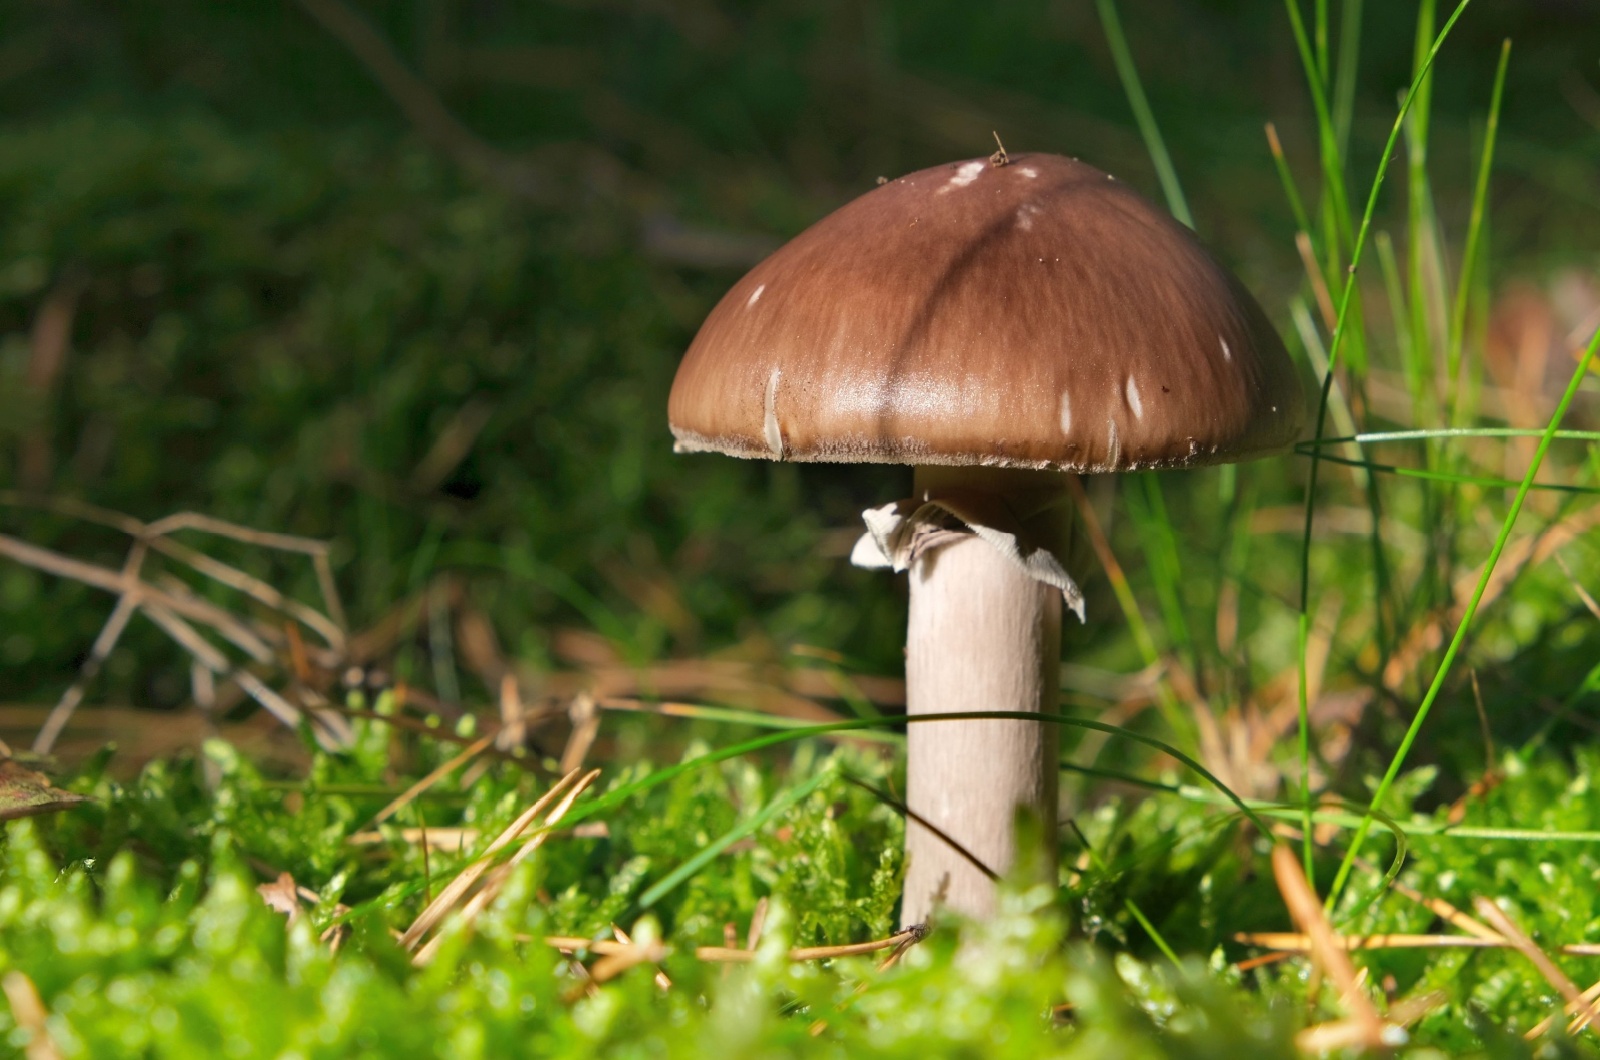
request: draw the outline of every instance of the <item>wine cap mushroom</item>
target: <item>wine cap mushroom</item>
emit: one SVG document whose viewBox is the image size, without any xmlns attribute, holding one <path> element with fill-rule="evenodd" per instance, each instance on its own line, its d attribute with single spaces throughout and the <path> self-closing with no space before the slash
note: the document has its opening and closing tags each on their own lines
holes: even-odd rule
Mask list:
<svg viewBox="0 0 1600 1060">
<path fill-rule="evenodd" d="M 1188 230 L 1122 183 L 1083 162 L 1053 155 L 1019 154 L 1002 166 L 980 159 L 932 167 L 881 185 L 822 219 L 753 269 L 726 294 L 704 323 L 679 368 L 668 406 L 677 449 L 782 460 L 995 466 L 1101 472 L 1232 462 L 1283 448 L 1295 439 L 1303 418 L 1302 387 L 1278 337 L 1255 300 Z"/>
<path fill-rule="evenodd" d="M 1062 563 L 1072 526 L 1062 472 L 1108 472 L 1237 461 L 1287 447 L 1300 430 L 1305 405 L 1298 375 L 1259 305 L 1185 227 L 1106 174 L 1076 160 L 1032 153 L 1009 157 L 998 155 L 925 169 L 877 187 L 812 226 L 752 270 L 714 307 L 682 361 L 669 398 L 669 419 L 678 450 L 784 460 L 914 464 L 914 497 L 869 510 L 851 562 L 910 571 L 906 677 L 908 726 L 906 869 L 901 923 L 920 923 L 942 907 L 982 918 L 995 908 L 994 876 L 1018 861 L 1013 818 L 1019 808 L 1036 816 L 1049 865 L 1056 819 L 1057 728 L 1027 718 L 1057 710 L 1062 603 L 1084 618 L 1083 597 Z"/>
</svg>

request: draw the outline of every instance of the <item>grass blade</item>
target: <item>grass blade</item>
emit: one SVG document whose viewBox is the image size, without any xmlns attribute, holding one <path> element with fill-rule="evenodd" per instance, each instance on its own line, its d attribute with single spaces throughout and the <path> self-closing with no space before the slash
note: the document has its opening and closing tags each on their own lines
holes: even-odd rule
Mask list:
<svg viewBox="0 0 1600 1060">
<path fill-rule="evenodd" d="M 829 771 L 822 771 L 800 785 L 781 791 L 761 810 L 703 847 L 693 856 L 646 890 L 636 901 L 636 912 L 647 910 L 668 893 L 696 874 L 734 843 L 766 826 L 771 821 L 809 796 L 835 775 Z"/>
<path fill-rule="evenodd" d="M 1326 91 L 1297 0 L 1284 0 L 1292 31 L 1306 74 L 1318 126 L 1321 158 L 1329 204 L 1333 230 L 1327 250 L 1331 262 L 1338 260 L 1338 242 L 1352 243 L 1354 238 L 1349 225 L 1350 213 L 1342 166 Z"/>
<path fill-rule="evenodd" d="M 1488 186 L 1497 136 L 1501 106 L 1512 41 L 1508 39 L 1503 42 L 1494 82 L 1485 130 L 1485 137 L 1479 164 L 1448 337 L 1448 365 L 1447 386 L 1459 388 L 1469 291 L 1476 268 L 1484 222 Z M 1456 423 L 1460 423 L 1465 417 L 1467 405 L 1458 389 L 1453 402 Z"/>
<path fill-rule="evenodd" d="M 1381 807 L 1438 695 L 1476 613 L 1478 606 L 1538 471 L 1567 411 L 1588 373 L 1600 343 L 1600 330 L 1590 340 L 1559 403 L 1548 424 L 1501 527 L 1473 594 L 1422 701 L 1369 805 L 1369 815 Z M 1341 889 L 1370 827 L 1365 816 L 1341 864 L 1328 897 L 1330 909 Z"/>
<path fill-rule="evenodd" d="M 1157 173 L 1170 212 L 1187 227 L 1194 228 L 1193 219 L 1170 157 L 1147 99 L 1123 31 L 1114 0 L 1097 0 L 1097 7 L 1112 56 L 1145 144 Z"/>
<path fill-rule="evenodd" d="M 978 711 L 926 714 L 894 719 L 852 719 L 816 725 L 770 734 L 718 749 L 655 772 L 614 789 L 573 809 L 565 818 L 565 824 L 571 825 L 610 809 L 626 800 L 696 769 L 772 747 L 830 733 L 857 731 L 890 724 L 972 720 L 1015 720 L 1021 722 L 1040 722 L 1090 730 L 1130 740 L 1165 753 L 1196 774 L 1219 792 L 1246 818 L 1268 835 L 1264 823 L 1242 798 L 1196 760 L 1165 741 L 1121 726 L 1062 714 L 1007 711 Z"/>
<path fill-rule="evenodd" d="M 1343 0 L 1332 108 L 1336 145 L 1341 157 L 1347 153 L 1349 137 L 1353 121 L 1356 78 L 1359 53 L 1359 39 L 1363 13 L 1363 0 Z"/>
<path fill-rule="evenodd" d="M 1399 476 L 1459 485 L 1476 485 L 1494 489 L 1516 489 L 1521 481 L 1491 476 L 1479 476 L 1420 468 L 1409 468 L 1374 461 L 1355 459 L 1322 453 L 1317 459 L 1342 466 L 1356 467 Z M 1600 487 L 1596 487 L 1559 483 L 1541 483 L 1530 486 L 1532 490 L 1583 495 L 1600 494 Z M 1297 446 L 1296 451 L 1309 456 L 1309 449 Z"/>
<path fill-rule="evenodd" d="M 1435 38 L 1402 102 L 1382 153 L 1352 249 L 1349 281 L 1344 285 L 1335 327 L 1330 342 L 1328 368 L 1322 384 L 1313 437 L 1320 440 L 1325 428 L 1333 382 L 1346 335 L 1348 318 L 1356 288 L 1355 277 L 1359 268 L 1383 183 L 1410 106 L 1442 45 L 1471 0 L 1462 0 Z M 1310 556 L 1319 465 L 1324 456 L 1313 456 L 1307 482 L 1302 548 L 1300 610 L 1298 627 L 1299 683 L 1299 750 L 1302 767 L 1301 794 L 1308 816 L 1311 808 L 1310 781 L 1310 727 L 1306 680 L 1306 664 L 1310 633 Z M 1287 0 L 1303 55 L 1309 60 L 1309 50 L 1304 43 L 1304 30 L 1295 0 Z M 1304 859 L 1308 879 L 1314 883 L 1309 817 L 1305 827 Z M 1326 100 L 1318 104 L 1319 119 L 1326 114 Z M 1321 100 L 1320 92 L 1314 89 L 1317 99 Z"/>
<path fill-rule="evenodd" d="M 1124 502 L 1138 533 L 1163 619 L 1174 648 L 1184 656 L 1192 669 L 1199 663 L 1185 613 L 1181 595 L 1182 577 L 1180 557 L 1158 477 L 1152 472 L 1128 477 L 1124 482 Z"/>
</svg>

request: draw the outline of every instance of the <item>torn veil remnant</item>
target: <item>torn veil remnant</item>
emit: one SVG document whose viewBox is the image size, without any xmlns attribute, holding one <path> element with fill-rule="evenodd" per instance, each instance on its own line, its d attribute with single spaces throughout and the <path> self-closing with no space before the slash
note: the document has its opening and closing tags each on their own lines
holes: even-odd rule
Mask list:
<svg viewBox="0 0 1600 1060">
<path fill-rule="evenodd" d="M 981 711 L 1055 712 L 1058 696 L 1062 604 L 1083 619 L 1083 598 L 1064 565 L 1071 524 L 1062 474 L 1187 467 L 1235 461 L 1282 450 L 1298 436 L 1305 406 L 1300 381 L 1261 307 L 1186 229 L 1126 186 L 1084 163 L 1052 155 L 1006 154 L 955 162 L 885 182 L 821 220 L 753 269 L 713 309 L 681 362 L 668 405 L 677 450 L 796 461 L 899 463 L 915 467 L 912 498 L 868 510 L 853 563 L 908 571 L 907 705 L 910 716 Z M 901 922 L 919 923 L 941 899 L 953 910 L 982 917 L 994 908 L 994 881 L 971 862 L 1004 872 L 1016 857 L 1013 817 L 1019 807 L 1041 819 L 1043 841 L 1053 849 L 1056 812 L 1056 726 L 976 717 L 908 726 L 907 869 Z"/>
<path fill-rule="evenodd" d="M 862 512 L 867 530 L 854 545 L 850 558 L 852 565 L 868 569 L 890 569 L 901 573 L 911 568 L 927 550 L 951 543 L 964 532 L 974 534 L 1030 578 L 1060 591 L 1066 606 L 1082 621 L 1086 620 L 1083 594 L 1051 547 L 1034 542 L 1009 509 L 993 495 L 977 492 L 930 494 L 923 500 L 907 499 Z"/>
</svg>

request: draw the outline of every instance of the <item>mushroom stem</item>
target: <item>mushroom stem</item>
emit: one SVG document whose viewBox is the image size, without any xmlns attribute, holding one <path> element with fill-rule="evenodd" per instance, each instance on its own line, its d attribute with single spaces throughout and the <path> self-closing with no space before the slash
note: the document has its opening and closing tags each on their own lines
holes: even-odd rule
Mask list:
<svg viewBox="0 0 1600 1060">
<path fill-rule="evenodd" d="M 927 722 L 908 726 L 906 876 L 901 925 L 921 924 L 939 906 L 973 917 L 991 917 L 996 907 L 996 884 L 972 859 L 1003 875 L 1019 858 L 1014 823 L 1019 807 L 1038 819 L 1044 856 L 1021 859 L 1053 869 L 1057 812 L 1058 732 L 1056 725 L 999 719 Z M 1019 565 L 976 536 L 925 551 L 911 568 L 906 671 L 909 715 L 971 711 L 1054 712 L 1058 707 L 1062 593 L 1029 577 Z M 998 492 L 1044 544 L 1064 547 L 1070 526 L 1062 476 L 1055 473 L 972 467 L 917 467 L 915 493 L 921 499 L 930 489 Z"/>
</svg>

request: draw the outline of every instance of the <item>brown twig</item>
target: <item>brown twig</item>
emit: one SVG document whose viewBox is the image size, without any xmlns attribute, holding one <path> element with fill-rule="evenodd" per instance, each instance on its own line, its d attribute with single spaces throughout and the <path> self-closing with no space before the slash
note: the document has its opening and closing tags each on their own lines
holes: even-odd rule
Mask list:
<svg viewBox="0 0 1600 1060">
<path fill-rule="evenodd" d="M 886 971 L 897 963 L 910 948 L 924 940 L 931 929 L 927 922 L 913 925 L 900 933 L 904 937 L 895 946 L 888 955 L 876 968 L 879 973 Z"/>
<path fill-rule="evenodd" d="M 33 749 L 42 755 L 50 752 L 69 719 L 83 699 L 87 689 L 116 645 L 138 607 L 137 597 L 130 593 L 123 593 L 96 638 L 75 680 L 57 701 L 35 738 Z M 124 577 L 136 578 L 145 550 L 137 545 L 130 552 L 124 565 Z"/>
<path fill-rule="evenodd" d="M 1446 823 L 1452 826 L 1460 824 L 1465 818 L 1471 803 L 1475 800 L 1483 798 L 1505 780 L 1504 774 L 1495 766 L 1495 753 L 1493 739 L 1482 695 L 1476 668 L 1469 668 L 1468 672 L 1485 752 L 1485 770 L 1451 805 L 1446 815 Z"/>
<path fill-rule="evenodd" d="M 1502 943 L 1504 938 L 1497 932 L 1440 897 L 1425 895 L 1397 880 L 1390 885 L 1391 890 L 1425 907 L 1449 923 L 1477 938 Z M 1373 866 L 1370 870 L 1377 875 L 1382 874 Z"/>
<path fill-rule="evenodd" d="M 1568 1023 L 1567 1032 L 1569 1036 L 1578 1033 L 1589 1025 L 1600 1010 L 1600 983 L 1596 983 L 1579 995 L 1576 1001 L 1565 1002 L 1562 1013 L 1575 1017 Z M 1558 1014 L 1552 1013 L 1534 1024 L 1524 1035 L 1525 1040 L 1534 1040 L 1546 1033 L 1556 1022 Z"/>
</svg>

